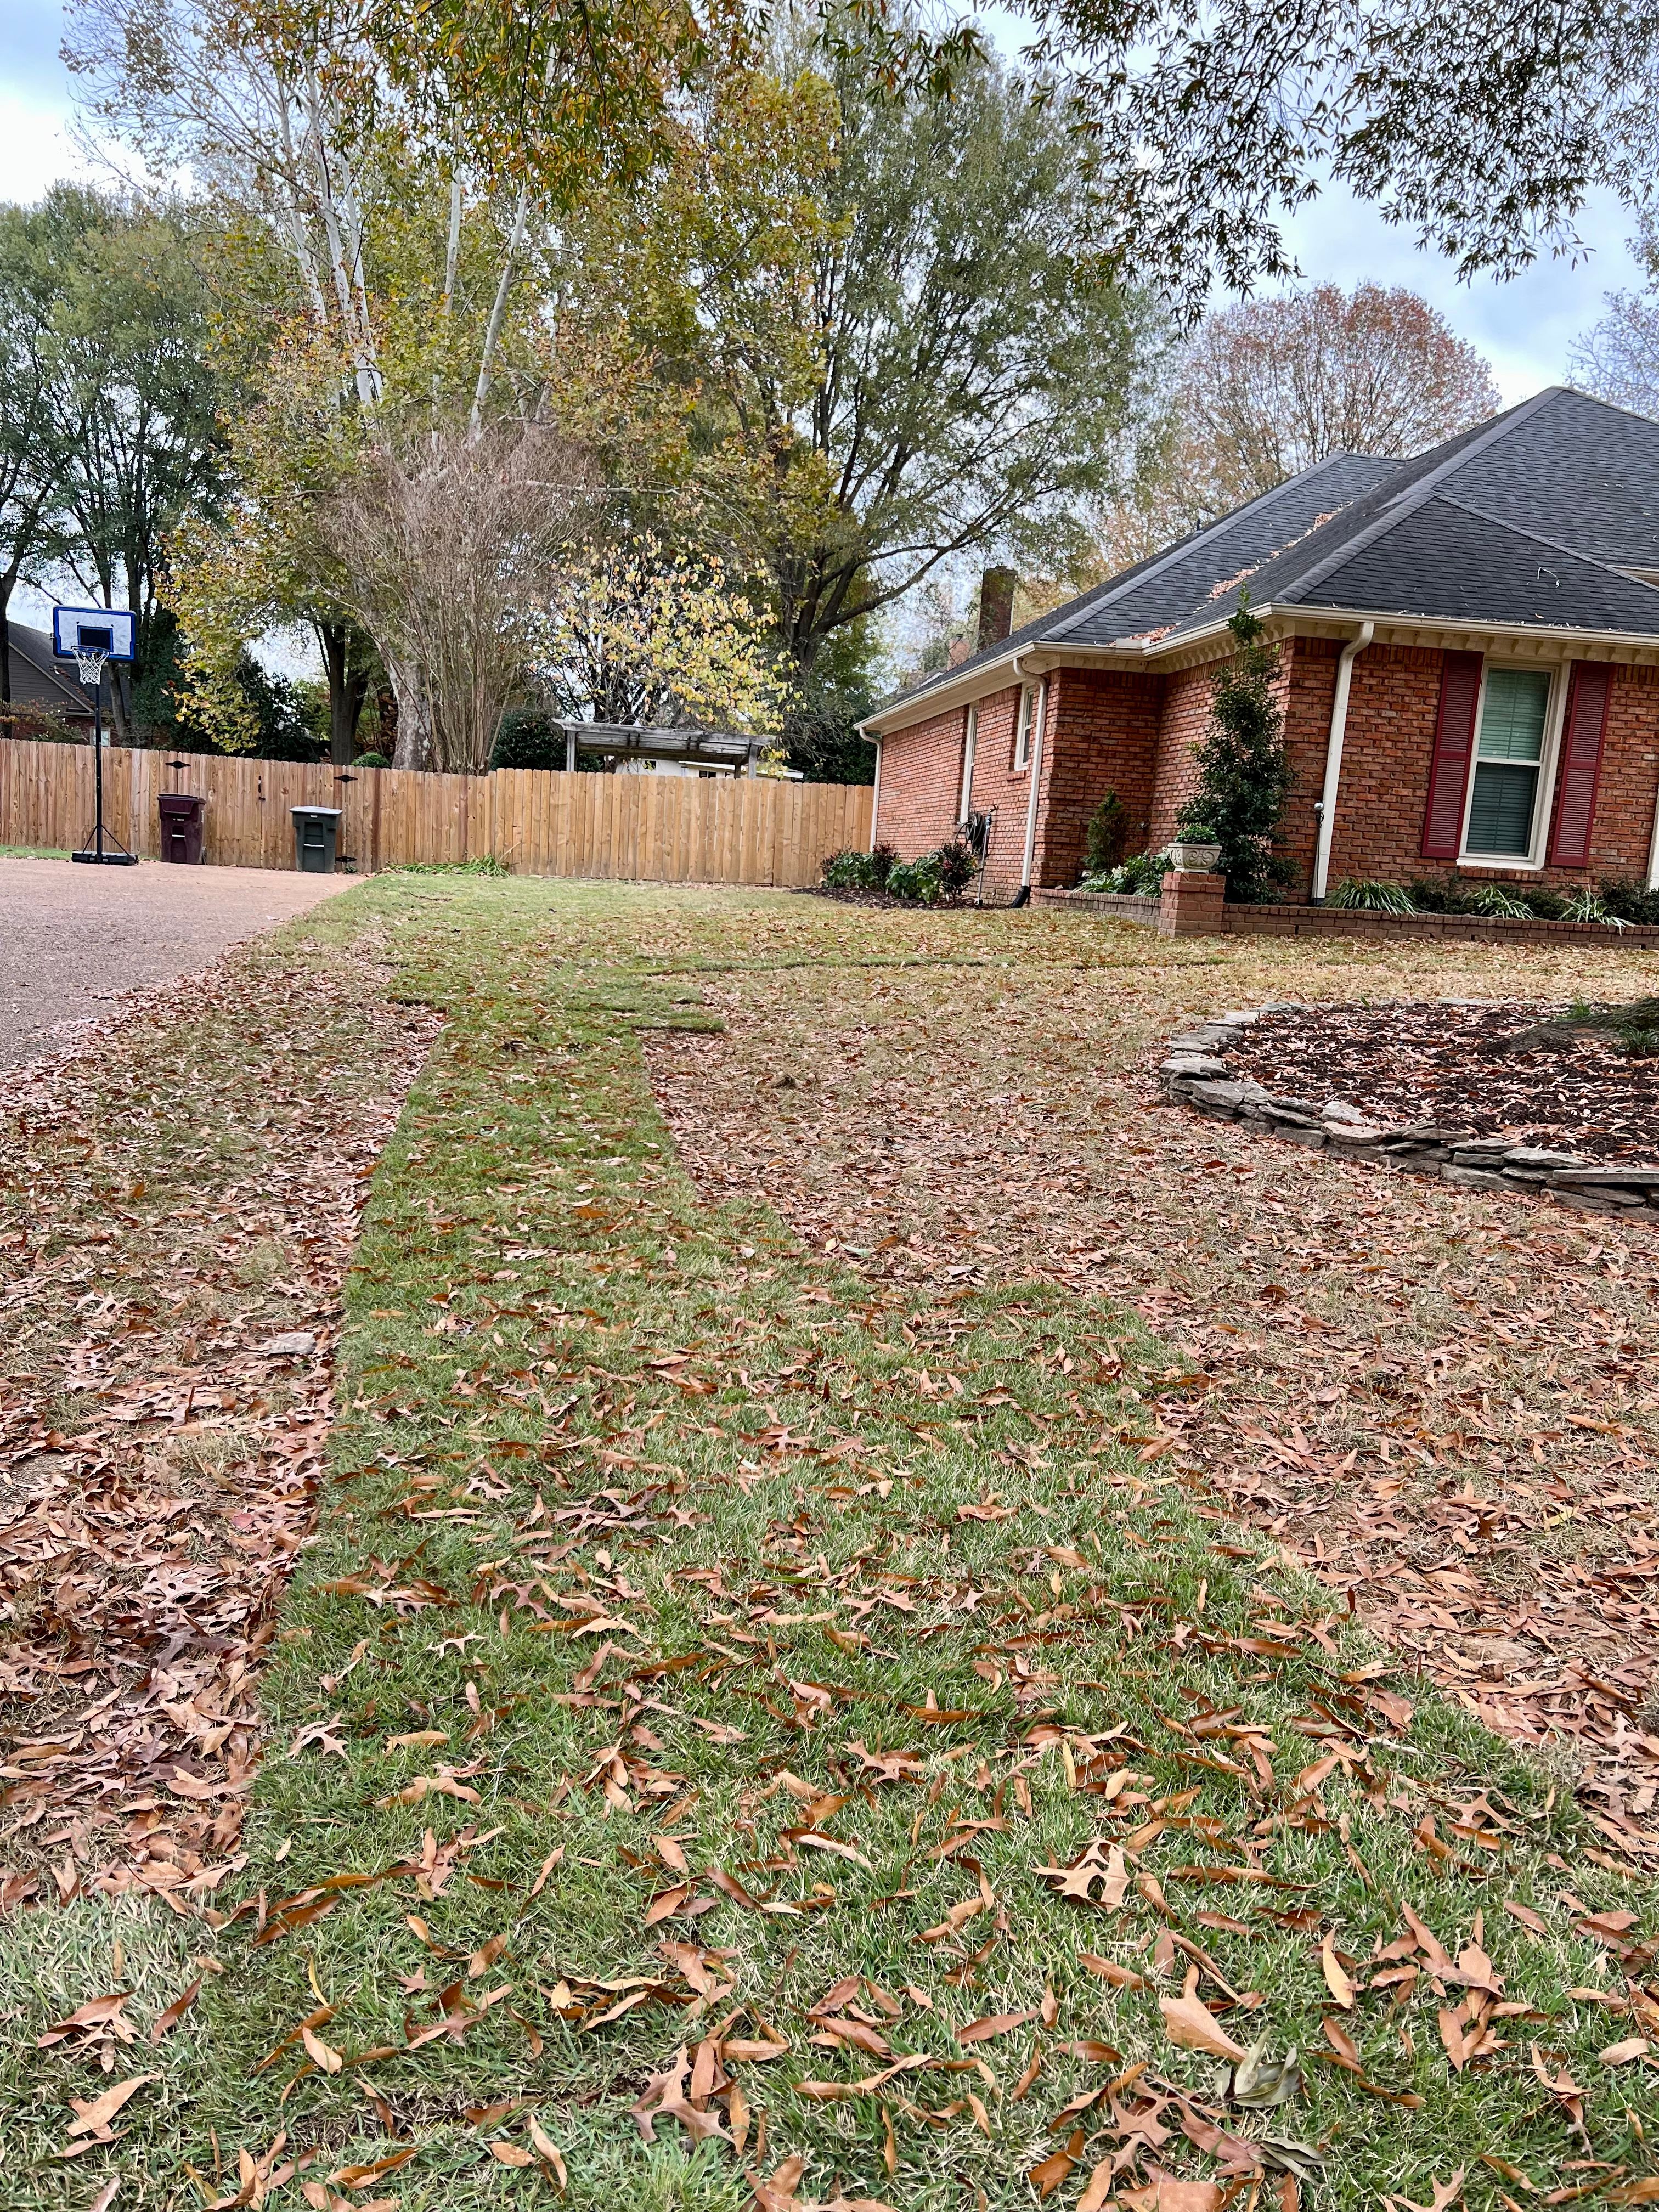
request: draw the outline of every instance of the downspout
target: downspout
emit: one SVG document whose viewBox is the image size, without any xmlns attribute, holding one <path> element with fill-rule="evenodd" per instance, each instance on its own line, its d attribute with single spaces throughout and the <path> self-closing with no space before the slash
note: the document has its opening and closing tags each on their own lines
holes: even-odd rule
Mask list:
<svg viewBox="0 0 1659 2212">
<path fill-rule="evenodd" d="M 873 740 L 876 757 L 872 795 L 872 813 L 868 851 L 872 855 L 876 850 L 878 833 L 878 815 L 881 789 L 881 775 L 884 746 L 882 738 L 878 736 Z"/>
<path fill-rule="evenodd" d="M 1044 757 L 1048 685 L 1046 675 L 1039 679 L 1029 768 L 1030 777 L 1020 886 L 1012 902 L 1017 908 L 1025 906 L 1030 901 L 1033 871 L 1038 801 Z M 1013 671 L 1018 681 L 1024 681 L 1018 655 L 1014 656 Z"/>
<path fill-rule="evenodd" d="M 1355 636 L 1344 646 L 1338 660 L 1322 794 L 1315 807 L 1318 823 L 1310 902 L 1322 905 L 1326 894 L 1351 688 L 1352 668 L 1356 659 L 1371 642 L 1375 634 L 1374 621 L 1364 621 Z"/>
</svg>

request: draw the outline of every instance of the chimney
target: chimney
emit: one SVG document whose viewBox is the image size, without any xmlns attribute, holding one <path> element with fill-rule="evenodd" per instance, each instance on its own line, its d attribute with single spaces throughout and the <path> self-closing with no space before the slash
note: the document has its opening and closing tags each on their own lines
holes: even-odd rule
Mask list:
<svg viewBox="0 0 1659 2212">
<path fill-rule="evenodd" d="M 981 652 L 1006 640 L 1012 627 L 1013 604 L 1018 579 L 1014 569 L 999 566 L 983 571 L 981 586 L 976 649 Z"/>
</svg>

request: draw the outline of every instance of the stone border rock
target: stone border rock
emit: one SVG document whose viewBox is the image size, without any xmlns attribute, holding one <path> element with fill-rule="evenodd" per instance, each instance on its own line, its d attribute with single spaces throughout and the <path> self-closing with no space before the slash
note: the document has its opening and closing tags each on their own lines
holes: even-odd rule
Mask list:
<svg viewBox="0 0 1659 2212">
<path fill-rule="evenodd" d="M 1170 1040 L 1158 1072 L 1170 1097 L 1212 1118 L 1252 1123 L 1284 1139 L 1349 1158 L 1424 1174 L 1458 1187 L 1540 1194 L 1576 1209 L 1616 1214 L 1659 1208 L 1659 1164 L 1601 1165 L 1571 1154 L 1427 1122 L 1389 1126 L 1370 1121 L 1353 1106 L 1340 1099 L 1316 1102 L 1273 1092 L 1254 1079 L 1231 1077 L 1224 1049 L 1265 1015 L 1311 1011 L 1297 1002 L 1275 1002 L 1251 1011 L 1230 1012 L 1184 1030 Z"/>
</svg>

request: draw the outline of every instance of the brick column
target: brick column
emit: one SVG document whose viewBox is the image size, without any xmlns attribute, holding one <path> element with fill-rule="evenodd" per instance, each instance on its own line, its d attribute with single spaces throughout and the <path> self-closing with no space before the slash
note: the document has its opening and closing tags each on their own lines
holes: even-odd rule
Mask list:
<svg viewBox="0 0 1659 2212">
<path fill-rule="evenodd" d="M 1222 934 L 1222 913 L 1224 893 L 1224 877 L 1213 873 L 1170 870 L 1162 878 L 1158 933 L 1169 938 Z"/>
</svg>

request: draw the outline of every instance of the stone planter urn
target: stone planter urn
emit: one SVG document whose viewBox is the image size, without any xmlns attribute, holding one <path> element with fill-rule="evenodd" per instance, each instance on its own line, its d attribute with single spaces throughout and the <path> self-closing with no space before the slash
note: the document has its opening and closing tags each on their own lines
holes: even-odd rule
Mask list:
<svg viewBox="0 0 1659 2212">
<path fill-rule="evenodd" d="M 1210 873 L 1215 871 L 1221 856 L 1221 847 L 1217 843 L 1186 839 L 1175 841 L 1169 848 L 1170 865 L 1176 871 Z"/>
</svg>

